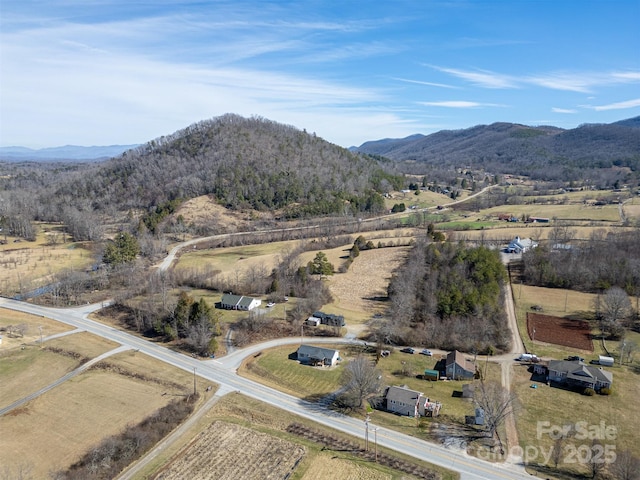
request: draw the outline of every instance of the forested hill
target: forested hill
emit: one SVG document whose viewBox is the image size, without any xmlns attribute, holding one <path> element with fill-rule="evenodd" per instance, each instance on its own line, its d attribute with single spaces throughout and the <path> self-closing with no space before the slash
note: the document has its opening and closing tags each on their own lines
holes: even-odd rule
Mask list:
<svg viewBox="0 0 640 480">
<path fill-rule="evenodd" d="M 229 114 L 195 124 L 171 135 L 154 140 L 95 167 L 91 175 L 83 175 L 58 190 L 58 198 L 85 197 L 101 208 L 114 207 L 118 210 L 156 206 L 178 198 L 187 199 L 206 194 L 213 195 L 228 208 L 283 209 L 291 216 L 333 213 L 347 208 L 357 211 L 380 209 L 384 205 L 378 191 L 393 182 L 398 189 L 402 184 L 402 177 L 391 175 L 392 163 L 384 164 L 366 155 L 354 153 L 298 129 L 260 118 L 247 118 Z"/>
<path fill-rule="evenodd" d="M 640 116 L 610 124 L 587 124 L 574 129 L 566 130 L 551 126 L 533 127 L 509 123 L 497 123 L 453 131 L 442 131 L 426 136 L 412 136 L 405 139 L 367 142 L 354 150 L 371 154 L 382 155 L 399 162 L 405 162 L 409 165 L 430 165 L 479 168 L 496 173 L 508 173 L 526 175 L 539 179 L 568 181 L 590 178 L 595 182 L 611 180 L 613 176 L 623 177 L 629 173 L 637 179 L 640 169 Z M 603 170 L 616 170 L 615 174 Z"/>
</svg>

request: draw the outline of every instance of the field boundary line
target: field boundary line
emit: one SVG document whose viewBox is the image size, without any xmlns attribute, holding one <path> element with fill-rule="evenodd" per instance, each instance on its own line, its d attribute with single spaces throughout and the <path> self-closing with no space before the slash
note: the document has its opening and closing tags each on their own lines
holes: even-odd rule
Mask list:
<svg viewBox="0 0 640 480">
<path fill-rule="evenodd" d="M 98 362 L 115 354 L 131 349 L 129 346 L 121 346 L 104 353 L 97 357 L 83 364 L 52 383 L 20 399 L 5 407 L 0 409 L 0 417 L 49 391 L 83 372 Z"/>
</svg>

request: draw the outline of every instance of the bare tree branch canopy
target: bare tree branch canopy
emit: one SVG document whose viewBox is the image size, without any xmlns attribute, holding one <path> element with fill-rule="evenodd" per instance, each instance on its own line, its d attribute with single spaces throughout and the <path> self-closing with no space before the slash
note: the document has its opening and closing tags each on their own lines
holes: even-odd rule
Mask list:
<svg viewBox="0 0 640 480">
<path fill-rule="evenodd" d="M 493 437 L 498 429 L 505 421 L 508 416 L 514 411 L 515 395 L 505 389 L 498 382 L 481 382 L 478 388 L 475 390 L 474 397 L 476 405 L 484 411 L 485 425 L 489 436 Z"/>
<path fill-rule="evenodd" d="M 344 393 L 341 397 L 351 406 L 359 408 L 362 407 L 364 400 L 370 395 L 378 392 L 381 387 L 381 374 L 372 361 L 364 356 L 360 355 L 350 362 L 344 369 L 342 379 L 342 384 L 344 387 Z"/>
<path fill-rule="evenodd" d="M 640 480 L 640 459 L 636 458 L 628 449 L 617 452 L 615 461 L 609 466 L 609 473 L 617 480 Z"/>
<path fill-rule="evenodd" d="M 607 333 L 613 336 L 618 337 L 622 335 L 623 331 L 623 323 L 629 316 L 632 310 L 631 303 L 627 294 L 621 287 L 612 287 L 605 292 L 596 304 L 596 310 L 600 318 L 600 327 L 603 334 Z"/>
</svg>

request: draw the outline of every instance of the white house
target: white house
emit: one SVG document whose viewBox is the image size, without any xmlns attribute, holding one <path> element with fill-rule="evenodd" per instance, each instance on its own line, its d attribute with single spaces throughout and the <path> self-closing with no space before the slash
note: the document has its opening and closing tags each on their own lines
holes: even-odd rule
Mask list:
<svg viewBox="0 0 640 480">
<path fill-rule="evenodd" d="M 406 416 L 426 416 L 433 417 L 438 416 L 441 406 L 440 402 L 433 401 L 423 395 L 423 393 L 409 389 L 405 386 L 389 386 L 385 394 L 386 404 L 386 410 Z"/>
<path fill-rule="evenodd" d="M 533 248 L 535 248 L 539 245 L 531 239 L 522 239 L 517 235 L 509 244 L 506 250 L 507 253 L 523 253 Z"/>
<path fill-rule="evenodd" d="M 297 351 L 297 358 L 301 363 L 305 363 L 313 365 L 320 365 L 335 366 L 340 359 L 340 355 L 338 350 L 331 349 L 313 346 L 311 345 L 301 345 Z"/>
<path fill-rule="evenodd" d="M 250 297 L 238 295 L 230 294 L 223 294 L 220 304 L 221 308 L 232 310 L 238 310 L 249 311 L 261 305 L 261 300 Z"/>
</svg>

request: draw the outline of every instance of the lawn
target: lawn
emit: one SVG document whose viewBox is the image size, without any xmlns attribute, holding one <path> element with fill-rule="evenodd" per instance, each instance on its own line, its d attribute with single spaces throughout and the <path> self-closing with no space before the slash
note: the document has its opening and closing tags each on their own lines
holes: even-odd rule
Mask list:
<svg viewBox="0 0 640 480">
<path fill-rule="evenodd" d="M 301 364 L 296 360 L 289 359 L 289 355 L 297 351 L 297 346 L 291 345 L 263 351 L 259 356 L 249 357 L 239 370 L 240 374 L 259 382 L 298 397 L 305 398 L 315 398 L 327 395 L 337 390 L 340 386 L 339 380 L 346 360 L 347 351 L 345 345 L 323 345 L 323 348 L 334 348 L 339 350 L 343 360 L 342 365 L 334 367 L 313 367 Z"/>
<path fill-rule="evenodd" d="M 640 384 L 637 374 L 627 367 L 617 367 L 607 368 L 614 374 L 613 395 L 587 397 L 578 393 L 550 387 L 539 383 L 536 389 L 531 389 L 531 375 L 524 366 L 515 368 L 513 391 L 517 394 L 521 407 L 516 417 L 521 448 L 533 447 L 547 451 L 553 447 L 554 440 L 543 429 L 544 425 L 537 422 L 547 422 L 551 425 L 562 426 L 569 423 L 584 422 L 589 426 L 605 424 L 616 428 L 615 440 L 602 440 L 603 444 L 613 444 L 617 450 L 630 449 L 636 456 L 640 456 L 640 445 L 637 441 L 637 433 L 640 429 L 640 419 L 636 413 L 637 398 L 640 394 Z M 575 474 L 587 474 L 585 465 L 574 464 L 559 464 L 557 469 Z M 579 449 L 581 444 L 590 447 L 590 440 L 570 439 L 565 442 L 565 449 L 574 445 Z M 533 462 L 542 462 L 542 457 L 538 456 Z"/>
</svg>

